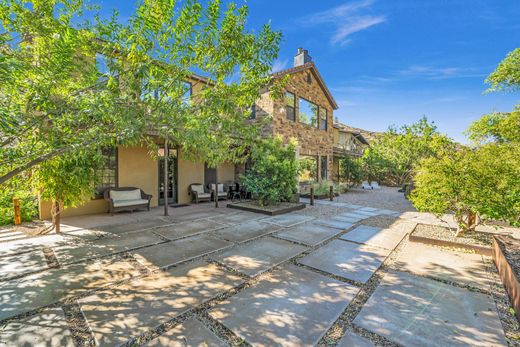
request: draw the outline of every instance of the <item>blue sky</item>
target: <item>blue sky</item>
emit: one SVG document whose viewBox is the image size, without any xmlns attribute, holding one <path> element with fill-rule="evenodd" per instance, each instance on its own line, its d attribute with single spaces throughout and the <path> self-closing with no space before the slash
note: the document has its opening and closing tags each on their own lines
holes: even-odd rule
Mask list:
<svg viewBox="0 0 520 347">
<path fill-rule="evenodd" d="M 425 115 L 436 123 L 440 130 L 458 141 L 465 142 L 463 132 L 472 121 L 491 111 L 508 111 L 519 102 L 519 94 L 483 94 L 486 88 L 485 78 L 508 53 L 520 45 L 520 0 L 359 0 L 355 1 L 309 0 L 290 1 L 286 0 L 251 0 L 246 2 L 250 9 L 249 26 L 254 29 L 269 21 L 275 29 L 281 30 L 284 36 L 279 58 L 275 64 L 275 69 L 290 67 L 297 47 L 308 49 L 340 107 L 334 114 L 344 123 L 369 130 L 382 131 L 392 124 L 399 125 L 413 122 Z M 116 7 L 125 18 L 133 9 L 126 0 L 100 0 L 104 12 Z"/>
</svg>

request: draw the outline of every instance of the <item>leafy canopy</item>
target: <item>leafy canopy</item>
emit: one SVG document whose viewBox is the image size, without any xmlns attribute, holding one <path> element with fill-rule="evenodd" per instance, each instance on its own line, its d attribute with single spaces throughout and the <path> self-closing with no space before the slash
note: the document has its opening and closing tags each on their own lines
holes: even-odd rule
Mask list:
<svg viewBox="0 0 520 347">
<path fill-rule="evenodd" d="M 502 91 L 511 92 L 520 90 L 520 48 L 517 48 L 508 54 L 506 58 L 500 62 L 495 71 L 490 74 L 485 81 L 491 85 L 487 92 Z"/>
<path fill-rule="evenodd" d="M 296 144 L 293 140 L 289 144 L 284 145 L 281 137 L 275 137 L 262 140 L 253 145 L 249 158 L 252 164 L 251 169 L 240 178 L 246 188 L 261 205 L 267 205 L 283 201 L 290 201 L 294 193 L 296 193 L 298 167 L 295 152 Z"/>
<path fill-rule="evenodd" d="M 417 122 L 411 125 L 405 125 L 399 128 L 390 127 L 381 137 L 377 138 L 365 152 L 362 158 L 363 167 L 368 179 L 386 181 L 391 184 L 401 185 L 411 180 L 414 168 L 421 159 L 437 155 L 453 145 L 452 141 L 445 136 L 439 133 L 436 126 L 424 117 Z"/>
</svg>

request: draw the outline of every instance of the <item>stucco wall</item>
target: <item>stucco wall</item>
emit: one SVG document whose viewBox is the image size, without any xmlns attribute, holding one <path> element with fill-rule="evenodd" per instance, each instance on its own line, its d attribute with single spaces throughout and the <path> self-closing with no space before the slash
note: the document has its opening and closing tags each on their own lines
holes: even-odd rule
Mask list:
<svg viewBox="0 0 520 347">
<path fill-rule="evenodd" d="M 186 159 L 183 152 L 181 148 L 178 153 L 178 203 L 187 203 L 191 202 L 191 198 L 188 193 L 188 189 L 189 185 L 193 183 L 197 183 L 204 184 L 204 163 L 197 162 L 193 162 Z"/>
</svg>

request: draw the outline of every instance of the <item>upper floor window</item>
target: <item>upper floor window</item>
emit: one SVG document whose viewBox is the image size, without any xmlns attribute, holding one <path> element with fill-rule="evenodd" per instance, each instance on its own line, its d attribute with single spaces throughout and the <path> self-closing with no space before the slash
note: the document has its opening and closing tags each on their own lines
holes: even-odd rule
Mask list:
<svg viewBox="0 0 520 347">
<path fill-rule="evenodd" d="M 320 117 L 319 122 L 319 126 L 320 130 L 327 130 L 327 109 L 320 107 L 319 110 Z"/>
<path fill-rule="evenodd" d="M 315 104 L 305 99 L 301 98 L 299 100 L 299 112 L 298 114 L 299 122 L 312 126 L 316 126 L 318 118 L 318 106 Z"/>
<path fill-rule="evenodd" d="M 294 94 L 289 92 L 286 92 L 285 96 L 285 100 L 286 118 L 292 121 L 295 121 L 295 102 L 296 98 Z"/>
</svg>

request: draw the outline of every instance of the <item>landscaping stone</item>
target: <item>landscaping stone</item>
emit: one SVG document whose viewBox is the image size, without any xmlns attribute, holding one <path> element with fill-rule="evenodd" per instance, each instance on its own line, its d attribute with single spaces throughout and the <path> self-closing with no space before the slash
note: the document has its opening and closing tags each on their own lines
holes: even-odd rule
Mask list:
<svg viewBox="0 0 520 347">
<path fill-rule="evenodd" d="M 219 321 L 235 333 L 254 346 L 306 346 L 315 345 L 326 332 L 343 311 L 359 290 L 358 288 L 297 266 L 289 265 L 275 272 L 269 277 L 233 296 L 223 303 L 218 305 L 210 312 L 211 316 Z"/>
<path fill-rule="evenodd" d="M 209 264 L 203 261 L 196 261 L 148 276 L 117 287 L 97 292 L 78 301 L 99 346 L 111 346 L 121 344 L 165 322 L 242 283 L 241 278 L 224 271 L 214 264 Z"/>
<path fill-rule="evenodd" d="M 389 250 L 371 247 L 348 242 L 340 240 L 335 240 L 331 242 L 299 260 L 299 263 L 342 277 L 362 283 L 365 283 L 379 267 L 390 252 Z"/>
<path fill-rule="evenodd" d="M 208 235 L 198 235 L 179 240 L 140 249 L 135 252 L 137 259 L 146 266 L 152 269 L 166 267 L 173 265 L 180 262 L 189 260 L 206 254 L 232 246 L 234 244 Z"/>
<path fill-rule="evenodd" d="M 409 243 L 401 252 L 395 264 L 396 269 L 405 270 L 420 275 L 438 279 L 481 288 L 489 290 L 493 282 L 491 277 L 487 270 L 482 256 L 478 254 L 458 252 L 418 243 Z"/>
<path fill-rule="evenodd" d="M 222 224 L 215 221 L 207 220 L 197 220 L 193 221 L 175 224 L 169 226 L 158 228 L 153 230 L 153 232 L 162 236 L 168 239 L 173 240 L 206 232 L 222 228 L 226 226 L 225 224 Z"/>
<path fill-rule="evenodd" d="M 241 242 L 245 241 L 268 234 L 280 229 L 281 228 L 275 225 L 252 220 L 254 221 L 246 222 L 243 224 L 233 226 L 224 228 L 211 233 L 223 239 L 235 242 Z"/>
<path fill-rule="evenodd" d="M 284 227 L 289 227 L 315 219 L 312 217 L 295 213 L 286 214 L 262 219 L 262 221 Z"/>
<path fill-rule="evenodd" d="M 49 268 L 44 254 L 40 248 L 36 250 L 31 252 L 14 255 L 10 256 L 0 257 L 0 281 L 15 276 L 23 275 L 23 274 L 37 271 Z"/>
<path fill-rule="evenodd" d="M 84 242 L 84 246 L 79 246 L 71 243 L 66 246 L 54 248 L 54 251 L 61 265 L 62 264 L 79 261 L 83 259 L 89 259 L 108 255 L 133 249 L 149 245 L 157 244 L 166 241 L 150 231 L 140 231 L 138 232 L 126 233 L 120 236 L 100 239 L 88 242 Z"/>
<path fill-rule="evenodd" d="M 14 346 L 30 347 L 64 346 L 67 347 L 73 347 L 74 345 L 72 337 L 70 333 L 66 319 L 61 308 L 51 308 L 32 316 L 0 325 L 0 347 L 10 347 Z"/>
<path fill-rule="evenodd" d="M 384 277 L 381 283 L 355 319 L 354 324 L 383 336 L 394 342 L 407 346 L 507 346 L 501 323 L 496 310 L 494 301 L 487 295 L 470 291 L 433 280 L 416 276 L 401 272 L 391 272 Z"/>
<path fill-rule="evenodd" d="M 339 238 L 345 240 L 359 243 L 363 243 L 372 246 L 384 248 L 392 250 L 399 244 L 406 234 L 407 230 L 406 228 L 394 228 L 392 227 L 383 229 L 364 225 L 360 225 Z"/>
<path fill-rule="evenodd" d="M 260 219 L 265 218 L 265 215 L 260 214 L 251 212 L 239 212 L 237 213 L 230 213 L 225 215 L 213 217 L 211 219 L 220 223 L 232 225 L 241 224 Z"/>
<path fill-rule="evenodd" d="M 307 250 L 307 248 L 290 242 L 270 237 L 265 237 L 254 241 L 236 246 L 220 254 L 211 256 L 214 259 L 236 270 L 252 277 L 264 272 L 277 265 Z"/>
<path fill-rule="evenodd" d="M 314 246 L 335 236 L 341 232 L 341 230 L 310 222 L 311 223 L 306 223 L 295 226 L 277 233 L 277 236 L 286 240 L 299 242 L 307 245 Z"/>
<path fill-rule="evenodd" d="M 212 346 L 228 346 L 223 342 L 218 337 L 195 318 L 190 318 L 181 324 L 171 329 L 162 335 L 153 340 L 145 346 L 152 347 L 184 347 L 191 346 L 195 347 Z"/>
<path fill-rule="evenodd" d="M 329 219 L 319 219 L 314 222 L 317 224 L 323 225 L 325 226 L 335 228 L 342 230 L 344 230 L 348 229 L 353 226 L 353 223 L 345 221 L 332 218 L 327 218 Z"/>
<path fill-rule="evenodd" d="M 76 295 L 92 289 L 99 288 L 111 283 L 139 275 L 139 271 L 128 262 L 109 259 L 86 264 L 82 263 L 71 265 L 34 274 L 18 279 L 0 282 L 0 320 L 4 319 L 54 303 L 68 296 Z"/>
<path fill-rule="evenodd" d="M 115 234 L 120 234 L 128 232 L 144 230 L 166 225 L 172 223 L 156 218 L 154 219 L 150 219 L 142 221 L 125 224 L 114 225 L 110 225 L 104 226 L 97 228 L 98 230 L 107 232 Z"/>
<path fill-rule="evenodd" d="M 337 347 L 373 347 L 376 345 L 367 339 L 355 334 L 351 331 L 347 331 L 344 336 L 340 340 L 336 346 Z"/>
</svg>

